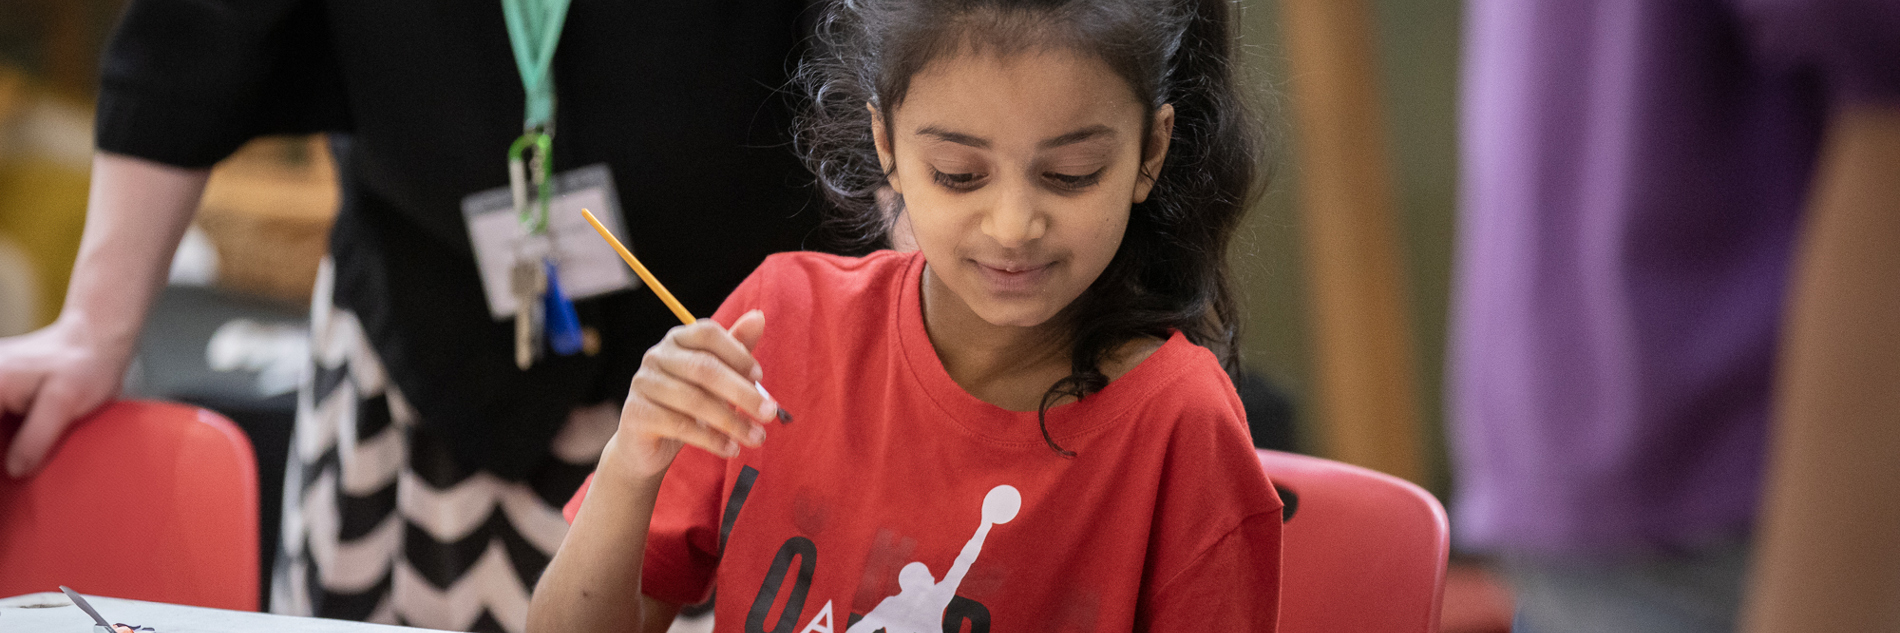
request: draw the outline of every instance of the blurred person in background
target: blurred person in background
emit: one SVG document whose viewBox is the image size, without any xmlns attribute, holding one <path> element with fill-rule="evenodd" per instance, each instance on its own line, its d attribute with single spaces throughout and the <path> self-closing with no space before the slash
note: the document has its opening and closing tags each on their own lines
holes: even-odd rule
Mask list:
<svg viewBox="0 0 1900 633">
<path fill-rule="evenodd" d="M 790 106 L 777 92 L 803 38 L 803 2 L 693 3 L 653 6 L 601 1 L 336 3 L 313 0 L 224 1 L 134 0 L 127 8 L 103 61 L 89 207 L 81 249 L 61 317 L 45 329 L 0 341 L 0 433 L 17 429 L 5 458 L 9 476 L 30 476 L 68 425 L 116 395 L 143 322 L 214 164 L 253 136 L 282 133 L 331 132 L 343 200 L 312 304 L 312 367 L 302 386 L 286 485 L 283 534 L 272 589 L 272 611 L 463 630 L 522 630 L 529 589 L 567 530 L 558 508 L 590 473 L 643 351 L 677 321 L 651 295 L 622 291 L 574 302 L 586 352 L 544 355 L 518 369 L 514 319 L 492 318 L 464 210 L 471 195 L 509 186 L 508 149 L 524 130 L 524 75 L 504 12 L 524 7 L 552 57 L 553 171 L 606 163 L 623 212 L 623 237 L 692 310 L 707 315 L 768 253 L 802 248 L 817 220 L 805 172 L 789 148 Z"/>
<path fill-rule="evenodd" d="M 1516 631 L 1723 632 L 1737 627 L 1748 573 L 1760 576 L 1751 604 L 1757 630 L 1900 630 L 1900 552 L 1892 526 L 1900 517 L 1900 395 L 1900 99 L 1900 3 L 1878 0 L 1666 2 L 1474 0 L 1468 4 L 1463 126 L 1463 194 L 1448 387 L 1457 476 L 1453 525 L 1462 548 L 1495 556 L 1517 594 Z"/>
</svg>

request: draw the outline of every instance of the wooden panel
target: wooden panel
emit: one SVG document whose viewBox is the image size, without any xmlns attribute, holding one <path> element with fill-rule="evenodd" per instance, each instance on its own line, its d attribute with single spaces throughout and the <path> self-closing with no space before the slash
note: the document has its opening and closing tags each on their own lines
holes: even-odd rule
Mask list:
<svg viewBox="0 0 1900 633">
<path fill-rule="evenodd" d="M 1370 10 L 1365 0 L 1283 0 L 1282 7 L 1288 46 L 1296 163 L 1309 281 L 1309 310 L 1316 367 L 1318 429 L 1327 456 L 1423 483 L 1416 369 L 1402 278 L 1402 257 L 1398 245 L 1392 180 L 1378 95 Z"/>
</svg>

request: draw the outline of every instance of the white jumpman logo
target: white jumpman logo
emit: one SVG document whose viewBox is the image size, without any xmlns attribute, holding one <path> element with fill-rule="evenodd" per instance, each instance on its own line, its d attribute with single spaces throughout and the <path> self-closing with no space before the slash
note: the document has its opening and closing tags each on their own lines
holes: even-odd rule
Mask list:
<svg viewBox="0 0 1900 633">
<path fill-rule="evenodd" d="M 943 614 L 968 570 L 979 555 L 983 543 L 992 526 L 1009 522 L 1017 515 L 1021 505 L 1021 497 L 1018 490 L 1008 485 L 998 485 L 987 493 L 982 505 L 982 523 L 970 541 L 966 544 L 941 582 L 937 583 L 924 562 L 910 562 L 899 573 L 900 592 L 883 600 L 865 616 L 847 629 L 847 633 L 872 633 L 882 628 L 887 633 L 939 633 L 942 629 Z"/>
</svg>

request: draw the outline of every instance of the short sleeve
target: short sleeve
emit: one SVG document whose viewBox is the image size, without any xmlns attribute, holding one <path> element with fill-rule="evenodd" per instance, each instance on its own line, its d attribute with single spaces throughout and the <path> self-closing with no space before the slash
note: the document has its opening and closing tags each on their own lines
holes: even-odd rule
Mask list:
<svg viewBox="0 0 1900 633">
<path fill-rule="evenodd" d="M 1166 391 L 1180 417 L 1169 437 L 1167 464 L 1163 470 L 1137 618 L 1138 628 L 1151 631 L 1224 630 L 1272 631 L 1277 624 L 1280 584 L 1282 503 L 1262 468 L 1247 435 L 1240 401 L 1209 353 L 1197 350 L 1204 357 L 1190 374 Z"/>
<path fill-rule="evenodd" d="M 1248 518 L 1200 554 L 1191 566 L 1153 592 L 1140 618 L 1148 631 L 1272 631 L 1277 627 L 1280 584 L 1281 516 L 1278 511 L 1258 514 Z"/>
<path fill-rule="evenodd" d="M 695 447 L 682 448 L 664 479 L 650 526 L 642 579 L 642 593 L 675 604 L 696 604 L 710 595 L 720 556 L 721 504 L 727 461 Z"/>
<path fill-rule="evenodd" d="M 1811 73 L 1835 101 L 1892 103 L 1900 100 L 1900 3 L 1889 0 L 1737 0 L 1744 27 L 1763 63 L 1773 68 Z"/>
<path fill-rule="evenodd" d="M 205 167 L 222 159 L 250 138 L 263 134 L 335 131 L 348 127 L 339 75 L 322 3 L 308 0 L 134 0 L 127 8 L 104 53 L 95 133 L 99 149 L 183 167 Z"/>
</svg>

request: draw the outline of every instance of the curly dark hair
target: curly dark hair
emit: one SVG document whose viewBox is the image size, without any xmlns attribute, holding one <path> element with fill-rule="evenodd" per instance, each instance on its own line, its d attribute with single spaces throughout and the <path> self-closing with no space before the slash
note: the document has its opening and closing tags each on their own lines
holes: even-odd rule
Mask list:
<svg viewBox="0 0 1900 633">
<path fill-rule="evenodd" d="M 813 48 L 794 79 L 809 102 L 797 125 L 797 148 L 836 211 L 826 220 L 833 232 L 862 248 L 885 245 L 903 201 L 880 205 L 878 198 L 890 175 L 882 170 L 874 146 L 871 105 L 890 113 L 904 101 L 911 78 L 935 59 L 967 49 L 1007 54 L 1030 49 L 1066 49 L 1099 58 L 1127 83 L 1145 109 L 1147 126 L 1158 107 L 1172 103 L 1176 118 L 1166 160 L 1146 201 L 1133 205 L 1123 241 L 1107 268 L 1065 313 L 1072 321 L 1071 372 L 1044 393 L 1039 411 L 1044 437 L 1054 451 L 1073 456 L 1054 441 L 1046 426 L 1047 410 L 1066 396 L 1079 399 L 1108 385 L 1100 364 L 1122 344 L 1140 337 L 1166 338 L 1174 330 L 1215 353 L 1230 374 L 1238 368 L 1238 308 L 1226 264 L 1227 247 L 1248 205 L 1263 186 L 1264 129 L 1241 95 L 1232 61 L 1235 47 L 1228 0 L 832 0 L 816 24 Z"/>
</svg>

